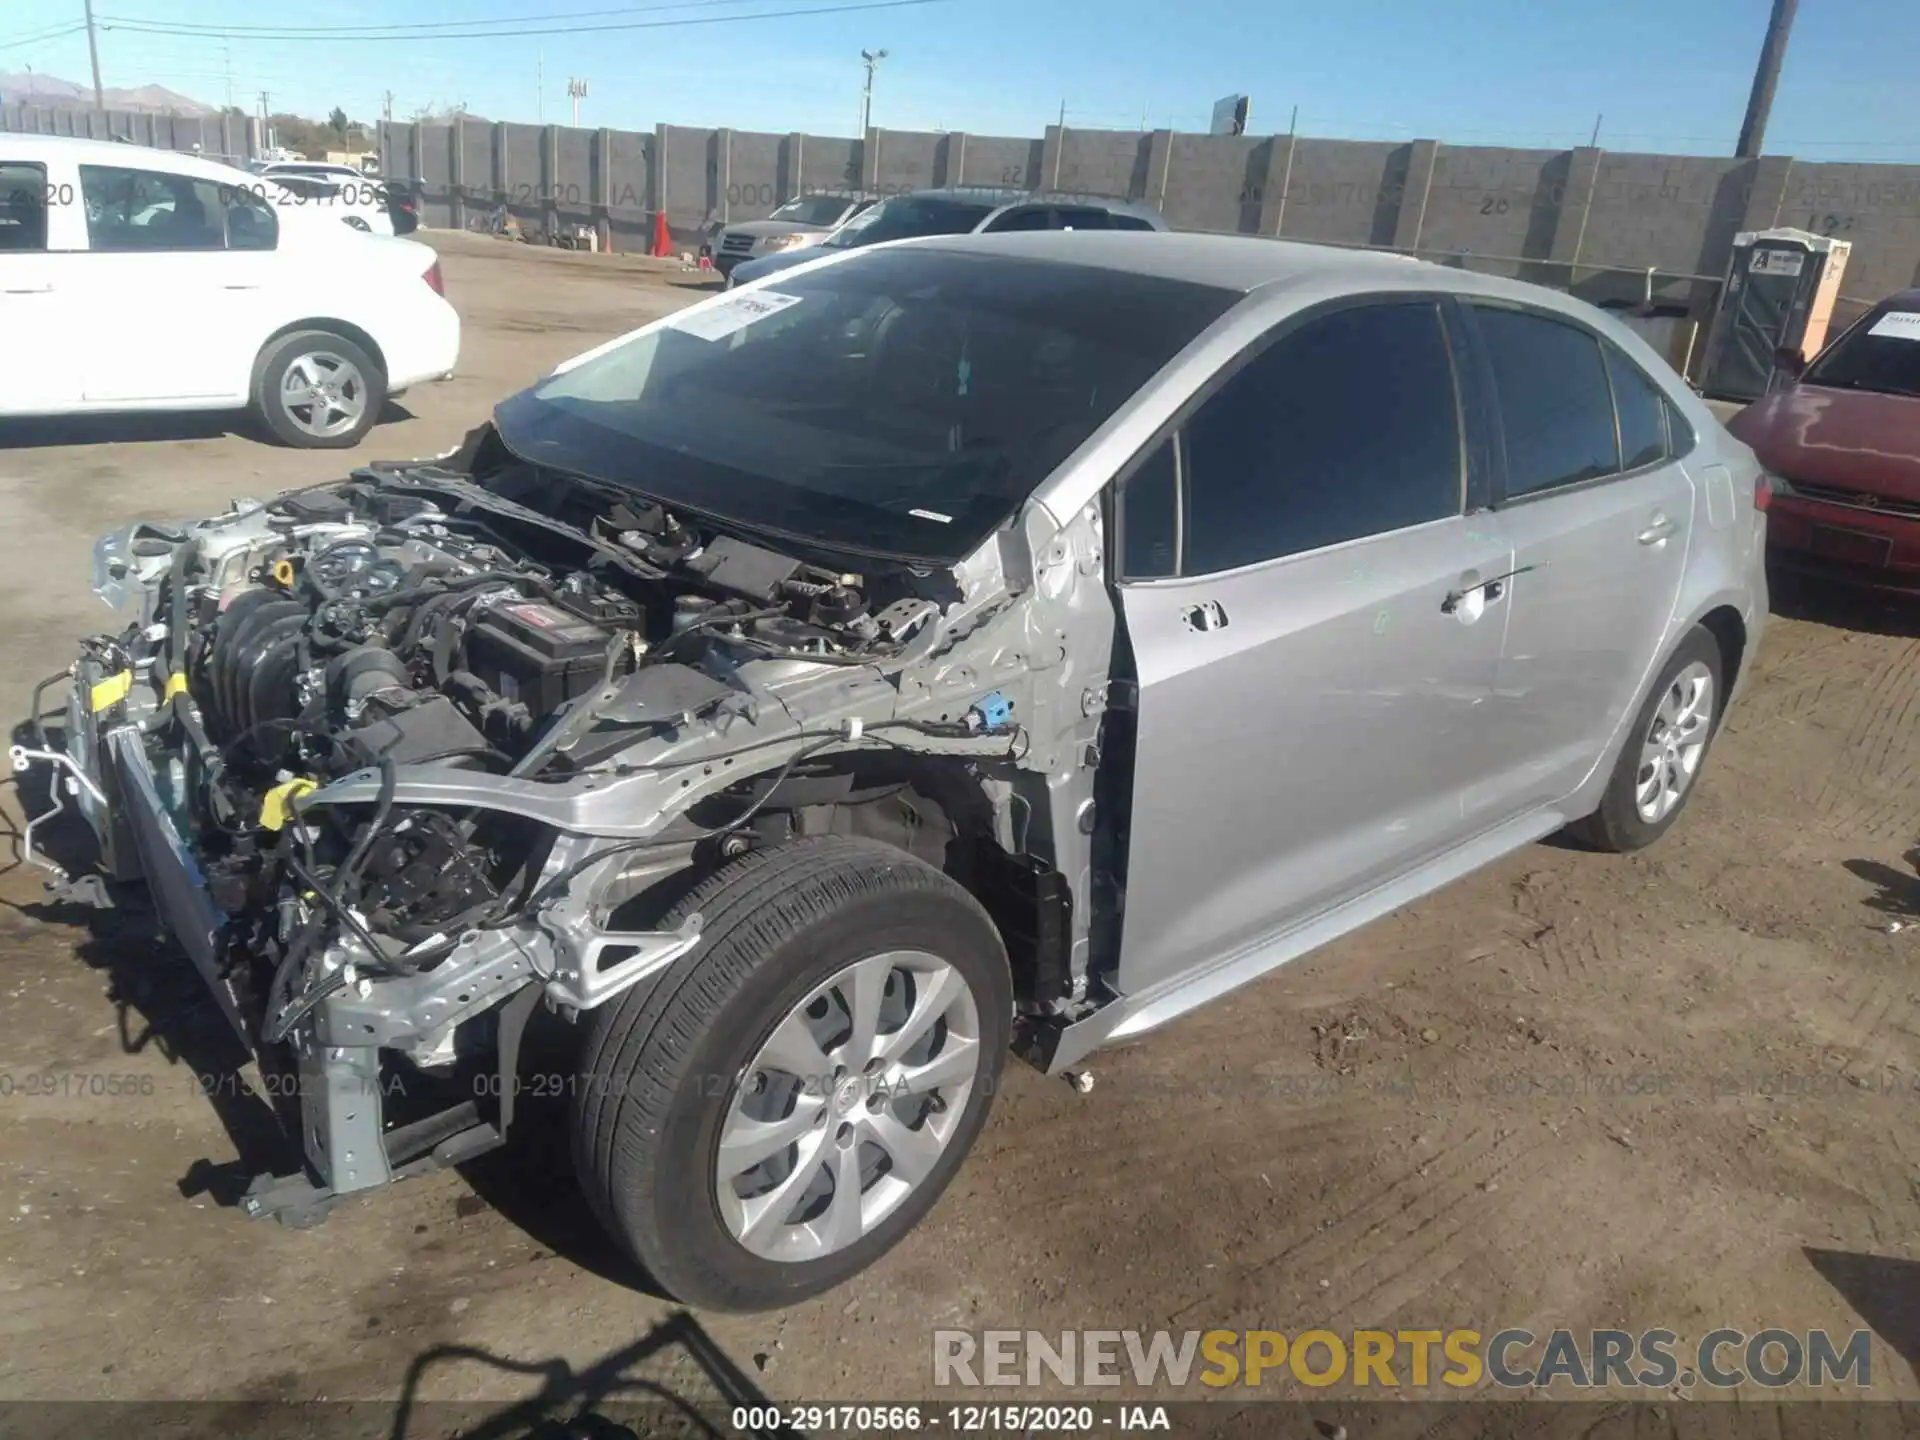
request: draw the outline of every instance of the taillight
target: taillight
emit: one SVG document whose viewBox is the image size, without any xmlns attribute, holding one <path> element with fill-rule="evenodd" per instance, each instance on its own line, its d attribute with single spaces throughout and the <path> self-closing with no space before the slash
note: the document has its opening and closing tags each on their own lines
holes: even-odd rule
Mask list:
<svg viewBox="0 0 1920 1440">
<path fill-rule="evenodd" d="M 1774 492 L 1772 477 L 1763 469 L 1757 472 L 1755 481 L 1753 503 L 1755 510 L 1763 513 L 1769 510 Z"/>
<path fill-rule="evenodd" d="M 423 278 L 427 284 L 435 293 L 444 297 L 445 293 L 440 263 L 437 258 L 424 273 Z"/>
</svg>

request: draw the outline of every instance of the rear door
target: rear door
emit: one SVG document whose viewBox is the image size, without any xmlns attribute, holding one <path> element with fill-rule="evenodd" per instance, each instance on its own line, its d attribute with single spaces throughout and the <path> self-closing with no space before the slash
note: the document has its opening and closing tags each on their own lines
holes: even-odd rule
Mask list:
<svg viewBox="0 0 1920 1440">
<path fill-rule="evenodd" d="M 1612 343 L 1564 316 L 1478 302 L 1470 308 L 1498 412 L 1499 514 L 1515 551 L 1516 575 L 1500 682 L 1501 731 L 1514 737 L 1517 798 L 1524 805 L 1550 805 L 1571 793 L 1589 773 L 1662 657 L 1687 561 L 1694 507 L 1693 485 L 1668 435 L 1667 405 L 1658 386 Z"/>
<path fill-rule="evenodd" d="M 278 227 L 269 208 L 237 177 L 233 185 L 163 171 L 83 165 L 78 172 L 88 238 L 86 282 L 74 315 L 84 392 L 89 404 L 243 401 L 268 299 Z M 229 244 L 229 212 L 238 216 Z"/>
<path fill-rule="evenodd" d="M 1508 546 L 1487 514 L 1466 514 L 1470 477 L 1460 387 L 1442 301 L 1396 296 L 1319 311 L 1268 337 L 1125 482 L 1118 501 L 1119 596 L 1138 681 L 1120 971 L 1121 990 L 1134 995 L 1228 956 L 1417 864 L 1476 828 L 1467 803 L 1506 762 L 1499 736 L 1480 723 L 1497 677 L 1507 607 L 1500 578 L 1511 565 Z"/>
</svg>

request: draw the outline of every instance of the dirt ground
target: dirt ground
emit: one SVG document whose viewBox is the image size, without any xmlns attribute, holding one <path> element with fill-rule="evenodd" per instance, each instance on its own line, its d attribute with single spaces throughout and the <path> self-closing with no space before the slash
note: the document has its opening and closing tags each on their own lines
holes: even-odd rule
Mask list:
<svg viewBox="0 0 1920 1440">
<path fill-rule="evenodd" d="M 1915 1398 L 1916 1302 L 1887 1288 L 1920 1232 L 1920 925 L 1889 931 L 1920 898 L 1912 857 L 1920 815 L 1920 613 L 1796 593 L 1768 629 L 1754 685 L 1729 720 L 1689 814 L 1659 847 L 1629 858 L 1537 845 L 1094 1065 L 1091 1095 L 1014 1065 L 982 1142 L 930 1220 L 872 1272 L 784 1315 L 696 1319 L 746 1376 L 781 1400 L 930 1397 L 933 1328 L 1595 1328 L 1876 1328 L 1875 1396 Z M 231 1176 L 272 1151 L 261 1104 L 230 1089 L 222 1025 L 191 973 L 133 920 L 44 905 L 36 875 L 15 867 L 0 887 L 0 1398 L 507 1398 L 538 1388 L 541 1365 L 576 1369 L 660 1337 L 640 1370 L 668 1389 L 710 1385 L 668 1305 L 634 1289 L 544 1146 L 496 1157 L 346 1205 L 313 1231 L 247 1222 L 232 1205 Z M 434 454 L 551 363 L 702 294 L 698 279 L 665 262 L 541 252 L 466 236 L 434 237 L 467 330 L 460 379 L 420 390 L 351 457 L 274 449 L 208 420 L 14 424 L 0 435 L 0 701 L 23 716 L 31 681 L 65 666 L 72 637 L 106 616 L 85 587 L 91 538 L 136 516 L 177 517 L 342 471 L 353 459 Z M 33 1075 L 62 1077 L 54 1094 L 27 1093 Z"/>
</svg>

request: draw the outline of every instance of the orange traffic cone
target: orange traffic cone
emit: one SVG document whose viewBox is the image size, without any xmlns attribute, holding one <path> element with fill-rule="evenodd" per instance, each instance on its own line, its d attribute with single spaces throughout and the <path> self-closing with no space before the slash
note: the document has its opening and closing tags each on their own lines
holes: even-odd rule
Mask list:
<svg viewBox="0 0 1920 1440">
<path fill-rule="evenodd" d="M 663 211 L 656 212 L 653 242 L 651 254 L 658 258 L 668 258 L 673 254 L 672 243 L 666 217 Z"/>
</svg>

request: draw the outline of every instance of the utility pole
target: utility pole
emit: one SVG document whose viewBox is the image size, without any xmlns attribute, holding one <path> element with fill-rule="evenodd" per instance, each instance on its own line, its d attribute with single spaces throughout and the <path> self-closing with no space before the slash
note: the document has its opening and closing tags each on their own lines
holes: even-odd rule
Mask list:
<svg viewBox="0 0 1920 1440">
<path fill-rule="evenodd" d="M 104 112 L 105 108 L 98 53 L 96 28 L 92 4 L 92 0 L 85 0 L 84 10 L 92 73 L 94 96 L 96 108 Z"/>
<path fill-rule="evenodd" d="M 270 93 L 264 90 L 258 93 L 261 119 L 264 125 L 270 118 Z"/>
<path fill-rule="evenodd" d="M 569 78 L 567 85 L 567 92 L 572 101 L 572 123 L 574 128 L 578 128 L 580 123 L 579 114 L 580 101 L 588 95 L 588 82 L 584 79 Z"/>
<path fill-rule="evenodd" d="M 1604 113 L 1597 115 L 1590 140 L 1590 148 L 1598 148 L 1598 140 L 1602 122 L 1604 118 Z"/>
<path fill-rule="evenodd" d="M 1758 158 L 1762 151 L 1766 127 L 1783 63 L 1789 35 L 1797 9 L 1798 0 L 1774 0 L 1770 21 L 1763 44 L 1748 104 L 1736 148 L 1736 158 Z"/>
<path fill-rule="evenodd" d="M 392 120 L 392 110 L 394 95 L 390 89 L 383 93 L 383 119 L 390 124 Z"/>
<path fill-rule="evenodd" d="M 544 50 L 542 46 L 537 50 L 536 73 L 537 99 L 537 122 L 544 125 Z"/>
<path fill-rule="evenodd" d="M 863 50 L 861 56 L 865 69 L 865 79 L 863 89 L 861 128 L 860 132 L 863 142 L 870 129 L 872 88 L 875 69 L 890 53 L 885 48 L 871 52 Z"/>
</svg>

